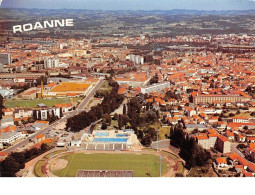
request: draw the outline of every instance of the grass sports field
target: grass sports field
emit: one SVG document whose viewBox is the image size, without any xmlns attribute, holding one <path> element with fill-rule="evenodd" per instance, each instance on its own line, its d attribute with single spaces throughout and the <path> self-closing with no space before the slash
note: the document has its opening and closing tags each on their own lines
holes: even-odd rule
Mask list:
<svg viewBox="0 0 255 195">
<path fill-rule="evenodd" d="M 134 170 L 134 177 L 155 177 L 159 176 L 160 172 L 160 168 L 159 157 L 154 155 L 148 154 L 93 154 L 75 153 L 73 154 L 69 154 L 62 157 L 59 159 L 64 159 L 68 161 L 67 166 L 63 169 L 54 171 L 54 175 L 61 177 L 75 177 L 77 172 L 79 169 L 90 170 Z M 162 176 L 167 172 L 167 166 L 165 160 L 162 160 Z"/>
<path fill-rule="evenodd" d="M 70 98 L 53 98 L 51 99 L 44 99 L 26 100 L 8 100 L 4 102 L 4 106 L 7 108 L 17 107 L 21 107 L 30 108 L 35 107 L 39 104 L 44 104 L 49 107 L 53 107 L 56 104 L 71 103 L 71 102 Z M 76 102 L 82 99 L 82 97 L 78 97 L 80 98 L 73 98 L 73 101 Z"/>
</svg>

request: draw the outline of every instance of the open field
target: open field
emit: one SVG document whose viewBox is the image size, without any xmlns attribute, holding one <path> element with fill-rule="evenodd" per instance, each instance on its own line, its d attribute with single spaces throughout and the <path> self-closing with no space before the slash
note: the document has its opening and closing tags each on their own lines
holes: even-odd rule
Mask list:
<svg viewBox="0 0 255 195">
<path fill-rule="evenodd" d="M 67 103 L 71 104 L 71 102 L 70 98 L 53 98 L 51 99 L 44 99 L 26 100 L 8 100 L 4 102 L 4 106 L 7 108 L 16 107 L 22 107 L 29 108 L 36 107 L 37 105 L 42 103 L 49 107 L 53 107 L 56 104 L 60 104 Z M 78 97 L 80 98 L 73 98 L 73 101 L 76 102 L 82 99 L 82 97 Z"/>
<path fill-rule="evenodd" d="M 76 153 L 68 154 L 60 158 L 68 161 L 68 165 L 63 169 L 54 171 L 54 175 L 61 177 L 75 177 L 77 172 L 79 169 L 90 170 L 134 170 L 134 177 L 155 177 L 159 176 L 160 167 L 159 164 L 159 157 L 154 155 L 148 154 L 92 154 Z M 162 170 L 163 176 L 167 170 L 167 165 L 164 159 L 162 162 Z"/>
</svg>

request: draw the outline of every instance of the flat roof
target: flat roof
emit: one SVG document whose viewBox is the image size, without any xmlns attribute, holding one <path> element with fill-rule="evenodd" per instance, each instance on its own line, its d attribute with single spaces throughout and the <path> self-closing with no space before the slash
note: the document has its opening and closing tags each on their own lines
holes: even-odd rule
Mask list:
<svg viewBox="0 0 255 195">
<path fill-rule="evenodd" d="M 6 133 L 1 133 L 0 135 L 0 139 L 8 139 L 18 134 L 20 134 L 20 132 L 4 132 Z"/>
</svg>

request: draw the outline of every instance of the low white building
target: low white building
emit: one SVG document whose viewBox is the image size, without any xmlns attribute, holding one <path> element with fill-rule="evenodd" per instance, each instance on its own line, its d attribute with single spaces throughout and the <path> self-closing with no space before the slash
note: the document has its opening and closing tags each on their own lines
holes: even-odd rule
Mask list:
<svg viewBox="0 0 255 195">
<path fill-rule="evenodd" d="M 1 128 L 3 128 L 9 126 L 14 125 L 14 122 L 13 117 L 8 117 L 6 118 L 2 118 L 1 121 Z"/>
<path fill-rule="evenodd" d="M 14 118 L 16 119 L 18 118 L 29 117 L 27 118 L 32 117 L 33 113 L 33 110 L 29 108 L 24 108 L 26 109 L 21 108 L 19 109 L 15 109 L 14 114 Z"/>
<path fill-rule="evenodd" d="M 232 118 L 234 123 L 249 123 L 249 118 L 245 117 L 242 117 L 236 116 Z"/>
<path fill-rule="evenodd" d="M 142 87 L 141 89 L 141 93 L 144 94 L 148 93 L 148 94 L 152 92 L 158 92 L 166 88 L 170 88 L 170 83 L 168 82 L 164 82 L 166 83 L 159 83 L 151 85 L 147 87 Z"/>
<path fill-rule="evenodd" d="M 76 146 L 74 147 L 80 147 L 81 145 L 81 140 L 72 140 L 74 141 L 70 141 L 72 142 L 70 143 L 72 147 Z"/>
<path fill-rule="evenodd" d="M 1 133 L 0 136 L 0 143 L 3 143 L 1 144 L 6 143 L 11 144 L 16 140 L 21 138 L 22 137 L 22 133 L 20 132 L 7 132 L 5 133 Z"/>
</svg>

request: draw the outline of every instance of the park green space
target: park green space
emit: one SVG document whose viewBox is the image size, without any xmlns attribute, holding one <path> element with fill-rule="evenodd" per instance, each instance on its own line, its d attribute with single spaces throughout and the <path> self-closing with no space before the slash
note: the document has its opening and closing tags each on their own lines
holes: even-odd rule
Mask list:
<svg viewBox="0 0 255 195">
<path fill-rule="evenodd" d="M 53 98 L 51 99 L 43 99 L 25 100 L 7 100 L 4 102 L 4 106 L 7 108 L 17 107 L 21 107 L 30 108 L 35 107 L 39 104 L 44 104 L 49 107 L 53 107 L 56 104 L 71 103 L 71 99 L 70 98 Z M 77 101 L 82 99 L 82 97 L 74 97 L 76 98 L 72 98 L 73 100 L 73 102 L 77 102 Z"/>
<path fill-rule="evenodd" d="M 156 123 L 152 125 L 150 125 L 150 127 L 155 129 L 155 130 L 159 129 L 159 140 L 163 140 L 166 139 L 165 135 L 170 136 L 170 127 L 166 126 L 167 127 L 162 127 L 160 123 Z"/>
<path fill-rule="evenodd" d="M 108 84 L 110 83 L 106 82 L 99 88 L 99 90 L 106 91 L 111 91 L 112 89 L 112 87 Z"/>
<path fill-rule="evenodd" d="M 90 170 L 134 170 L 134 177 L 158 177 L 160 174 L 160 164 L 159 157 L 154 155 L 148 154 L 93 154 L 75 153 L 71 153 L 73 154 L 68 154 L 60 158 L 68 161 L 67 166 L 63 169 L 54 171 L 54 175 L 61 177 L 75 177 L 79 169 Z M 161 161 L 162 167 L 162 176 L 167 172 L 167 165 L 164 159 Z"/>
</svg>

